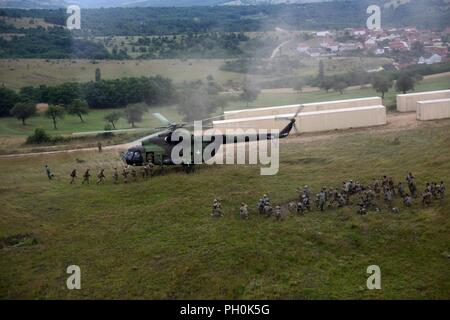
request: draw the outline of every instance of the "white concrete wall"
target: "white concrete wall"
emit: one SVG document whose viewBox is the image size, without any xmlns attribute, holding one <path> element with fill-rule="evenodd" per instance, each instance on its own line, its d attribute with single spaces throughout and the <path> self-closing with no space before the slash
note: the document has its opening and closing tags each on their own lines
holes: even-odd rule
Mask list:
<svg viewBox="0 0 450 320">
<path fill-rule="evenodd" d="M 440 119 L 450 118 L 450 99 L 442 99 L 438 100 L 421 101 L 417 102 L 417 112 L 416 110 L 417 119 L 423 121 L 429 120 Z"/>
<path fill-rule="evenodd" d="M 450 98 L 450 90 L 441 90 L 439 91 L 432 91 L 416 93 L 406 94 L 397 95 L 397 110 L 400 112 L 412 112 L 416 111 L 418 101 L 426 101 L 431 100 L 446 99 Z"/>
<path fill-rule="evenodd" d="M 327 131 L 332 130 L 374 126 L 387 124 L 386 109 L 383 105 L 373 106 L 361 107 L 309 112 L 303 112 L 298 115 L 297 119 L 297 127 L 301 133 Z M 294 117 L 294 113 L 275 116 L 267 116 L 246 118 L 217 121 L 213 121 L 213 128 L 222 130 L 224 134 L 226 129 L 276 129 L 281 130 L 290 122 L 287 120 L 276 119 L 279 117 L 287 118 Z"/>
<path fill-rule="evenodd" d="M 331 101 L 303 104 L 304 108 L 302 112 L 309 112 L 329 110 L 350 108 L 368 106 L 382 105 L 382 99 L 379 97 L 370 97 L 368 98 L 354 99 Z M 234 119 L 256 117 L 278 115 L 294 113 L 298 110 L 300 104 L 293 105 L 279 106 L 272 107 L 260 108 L 246 109 L 224 112 L 224 120 Z"/>
</svg>

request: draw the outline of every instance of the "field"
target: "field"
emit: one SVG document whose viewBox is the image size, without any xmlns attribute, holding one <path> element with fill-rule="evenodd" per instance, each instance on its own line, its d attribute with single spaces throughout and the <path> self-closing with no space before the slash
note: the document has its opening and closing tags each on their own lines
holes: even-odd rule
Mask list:
<svg viewBox="0 0 450 320">
<path fill-rule="evenodd" d="M 273 204 L 284 204 L 296 197 L 296 188 L 308 184 L 315 193 L 323 186 L 340 186 L 343 180 L 352 179 L 368 184 L 374 176 L 391 175 L 397 181 L 403 180 L 409 170 L 416 175 L 420 191 L 427 181 L 450 180 L 450 120 L 420 124 L 416 129 L 390 133 L 379 130 L 361 130 L 334 135 L 326 139 L 297 137 L 287 139 L 281 144 L 280 171 L 275 177 L 260 177 L 258 166 L 203 166 L 193 175 L 173 172 L 144 181 L 115 185 L 110 182 L 111 167 L 121 165 L 117 152 L 83 152 L 0 160 L 0 202 L 0 238 L 24 233 L 24 239 L 0 250 L 0 298 L 77 299 L 92 298 L 217 299 L 324 299 L 450 299 L 449 259 L 450 255 L 450 202 L 447 198 L 441 205 L 437 199 L 430 208 L 422 208 L 417 198 L 412 209 L 404 208 L 397 197 L 394 205 L 400 208 L 400 214 L 392 214 L 384 205 L 382 213 L 371 212 L 364 216 L 357 215 L 355 205 L 340 209 L 330 209 L 323 213 L 314 211 L 302 216 L 290 215 L 280 222 L 257 215 L 255 205 L 262 193 L 268 193 Z M 108 180 L 105 185 L 68 185 L 70 169 L 77 168 L 80 172 L 88 166 L 95 172 L 101 167 L 107 168 Z M 66 267 L 73 264 L 81 266 L 82 290 L 66 290 Z M 382 276 L 382 290 L 366 290 L 367 266 L 380 265 Z M 221 220 L 209 217 L 213 198 L 220 198 L 225 215 Z M 242 201 L 248 203 L 251 215 L 248 221 L 239 220 L 239 205 Z M 54 181 L 48 181 L 42 168 L 47 162 L 57 175 Z"/>
<path fill-rule="evenodd" d="M 85 82 L 94 80 L 96 67 L 101 69 L 103 79 L 115 79 L 123 77 L 132 77 L 161 75 L 173 79 L 177 84 L 187 81 L 205 80 L 211 74 L 219 84 L 224 84 L 230 80 L 240 82 L 245 78 L 243 74 L 219 70 L 220 66 L 226 61 L 222 59 L 193 59 L 183 60 L 179 59 L 151 60 L 126 60 L 122 61 L 110 60 L 101 60 L 93 62 L 89 60 L 82 60 L 78 59 L 70 60 L 15 59 L 0 59 L 0 84 L 16 90 L 28 85 L 37 86 L 42 84 L 53 85 L 65 82 Z M 327 74 L 341 73 L 349 70 L 349 67 L 354 67 L 362 65 L 367 66 L 367 69 L 374 69 L 388 62 L 386 58 L 366 58 L 362 59 L 350 57 L 345 59 L 337 58 L 325 62 Z M 301 77 L 316 74 L 318 70 L 318 60 L 305 58 L 301 58 L 304 67 L 295 70 L 291 73 L 283 76 L 297 76 Z M 276 76 L 262 76 L 258 75 L 248 77 L 256 81 L 269 80 L 276 78 Z"/>
</svg>

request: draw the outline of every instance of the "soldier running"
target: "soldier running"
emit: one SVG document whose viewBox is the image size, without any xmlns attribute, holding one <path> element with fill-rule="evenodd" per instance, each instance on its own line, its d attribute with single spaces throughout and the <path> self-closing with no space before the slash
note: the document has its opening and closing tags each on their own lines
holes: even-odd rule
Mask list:
<svg viewBox="0 0 450 320">
<path fill-rule="evenodd" d="M 103 183 L 105 178 L 106 178 L 104 174 L 104 169 L 101 169 L 101 170 L 97 176 L 97 182 L 96 182 L 98 186 L 101 183 Z"/>
<path fill-rule="evenodd" d="M 89 180 L 91 175 L 90 173 L 90 169 L 88 168 L 83 175 L 83 179 L 82 184 L 87 183 L 89 186 L 90 182 Z"/>
<path fill-rule="evenodd" d="M 70 175 L 71 178 L 70 183 L 71 184 L 73 184 L 74 183 L 76 178 L 77 178 L 77 170 L 75 169 L 73 169 Z"/>
</svg>

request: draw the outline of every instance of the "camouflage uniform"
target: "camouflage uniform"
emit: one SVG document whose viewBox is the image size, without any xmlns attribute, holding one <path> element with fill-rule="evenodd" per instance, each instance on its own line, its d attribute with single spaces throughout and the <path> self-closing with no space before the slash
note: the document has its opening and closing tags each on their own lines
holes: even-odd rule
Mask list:
<svg viewBox="0 0 450 320">
<path fill-rule="evenodd" d="M 216 217 L 222 217 L 223 215 L 221 209 L 221 203 L 216 199 L 214 199 L 212 207 L 212 212 L 211 216 Z"/>
<path fill-rule="evenodd" d="M 114 168 L 113 177 L 112 176 L 114 184 L 117 184 L 118 183 L 119 175 L 117 169 L 118 168 Z"/>
<path fill-rule="evenodd" d="M 124 181 L 124 183 L 128 183 L 128 175 L 129 173 L 127 167 L 126 167 L 124 168 L 123 169 L 122 174 Z"/>
<path fill-rule="evenodd" d="M 51 180 L 53 179 L 54 175 L 51 171 L 49 167 L 47 166 L 49 165 L 45 165 L 45 169 L 48 179 Z"/>
<path fill-rule="evenodd" d="M 408 194 L 407 193 L 403 199 L 403 202 L 406 207 L 411 207 L 412 205 L 412 197 Z"/>
<path fill-rule="evenodd" d="M 240 210 L 240 215 L 241 219 L 248 219 L 249 215 L 248 212 L 248 208 L 247 204 L 243 203 L 241 203 Z"/>
<path fill-rule="evenodd" d="M 77 178 L 77 171 L 75 168 L 71 173 L 70 175 L 71 179 L 70 184 L 73 184 L 74 183 L 76 178 Z"/>
<path fill-rule="evenodd" d="M 90 169 L 87 169 L 84 174 L 83 177 L 82 185 L 83 184 L 86 182 L 88 184 L 90 183 L 89 179 L 91 175 L 90 174 Z"/>
<path fill-rule="evenodd" d="M 97 176 L 97 185 L 104 182 L 105 177 L 104 173 L 104 169 L 101 169 L 101 170 Z"/>
<path fill-rule="evenodd" d="M 274 216 L 277 220 L 281 220 L 282 218 L 282 211 L 280 206 L 276 206 L 274 212 Z"/>
</svg>

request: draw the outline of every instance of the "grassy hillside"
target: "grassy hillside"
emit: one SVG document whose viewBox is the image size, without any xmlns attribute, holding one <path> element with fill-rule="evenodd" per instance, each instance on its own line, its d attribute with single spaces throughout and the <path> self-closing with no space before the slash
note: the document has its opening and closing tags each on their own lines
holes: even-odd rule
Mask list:
<svg viewBox="0 0 450 320">
<path fill-rule="evenodd" d="M 448 272 L 450 250 L 449 219 L 450 203 L 448 199 L 441 205 L 436 200 L 430 208 L 423 209 L 416 201 L 412 209 L 405 209 L 396 198 L 395 205 L 400 207 L 401 213 L 395 216 L 384 209 L 382 214 L 373 212 L 365 216 L 356 215 L 356 207 L 309 213 L 304 216 L 291 215 L 281 222 L 258 216 L 255 211 L 256 200 L 264 193 L 268 193 L 275 204 L 285 203 L 296 197 L 295 188 L 308 183 L 315 192 L 323 186 L 340 186 L 343 180 L 352 178 L 368 184 L 374 176 L 392 175 L 396 181 L 403 180 L 408 170 L 415 174 L 421 191 L 426 181 L 450 180 L 450 124 L 448 120 L 433 128 L 433 122 L 424 124 L 420 128 L 395 134 L 378 131 L 342 135 L 330 140 L 318 139 L 311 142 L 281 144 L 281 170 L 277 176 L 263 177 L 256 166 L 221 166 L 201 168 L 196 174 L 171 173 L 145 181 L 114 185 L 109 181 L 100 186 L 68 185 L 68 176 L 72 168 L 84 169 L 90 166 L 95 172 L 101 167 L 106 167 L 109 180 L 112 166 L 121 165 L 117 152 L 91 153 L 84 152 L 14 159 L 0 159 L 0 202 L 0 237 L 26 233 L 32 234 L 18 246 L 0 249 L 0 298 L 157 298 L 180 299 L 195 298 L 248 299 L 252 298 L 413 299 L 450 299 L 450 276 Z M 82 274 L 82 290 L 69 291 L 65 287 L 67 265 L 80 265 Z M 379 265 L 382 273 L 382 290 L 366 290 L 366 268 L 373 264 Z M 211 203 L 216 196 L 221 199 L 225 215 L 221 220 L 209 217 Z M 239 220 L 239 204 L 243 201 L 249 204 L 251 218 L 247 221 Z M 49 182 L 42 169 L 47 162 L 55 172 L 56 180 Z"/>
</svg>

